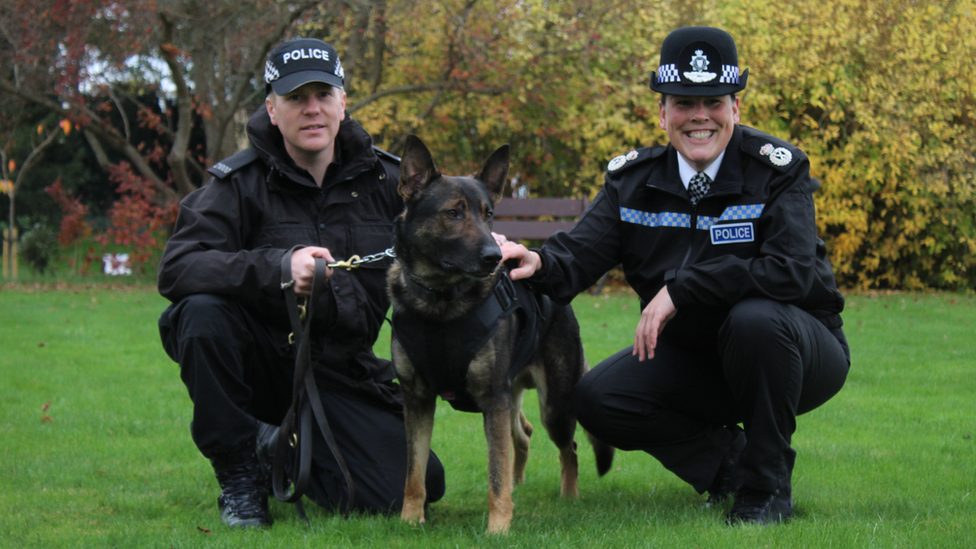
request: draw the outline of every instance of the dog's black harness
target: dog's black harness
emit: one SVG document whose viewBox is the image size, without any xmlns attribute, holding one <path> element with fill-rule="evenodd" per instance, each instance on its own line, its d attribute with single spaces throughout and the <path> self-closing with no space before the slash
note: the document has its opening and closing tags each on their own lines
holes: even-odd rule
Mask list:
<svg viewBox="0 0 976 549">
<path fill-rule="evenodd" d="M 481 411 L 466 387 L 465 380 L 469 366 L 478 350 L 495 334 L 501 319 L 517 313 L 522 315 L 523 327 L 519 332 L 508 375 L 510 382 L 523 369 L 536 350 L 539 334 L 543 333 L 551 313 L 552 303 L 547 297 L 534 295 L 524 283 L 514 282 L 503 272 L 488 299 L 477 309 L 460 318 L 447 321 L 428 320 L 409 310 L 394 308 L 391 324 L 396 338 L 406 352 L 416 370 L 430 387 L 456 410 L 470 412 Z"/>
</svg>

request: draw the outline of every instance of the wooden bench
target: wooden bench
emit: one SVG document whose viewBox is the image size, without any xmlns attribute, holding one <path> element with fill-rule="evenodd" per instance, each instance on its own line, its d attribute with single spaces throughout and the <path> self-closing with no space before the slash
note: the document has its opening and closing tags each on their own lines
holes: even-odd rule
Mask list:
<svg viewBox="0 0 976 549">
<path fill-rule="evenodd" d="M 568 232 L 575 224 L 576 219 L 584 212 L 588 204 L 588 199 L 552 198 L 538 198 L 520 199 L 504 198 L 496 205 L 494 211 L 493 231 L 511 240 L 544 240 L 559 230 Z M 607 280 L 609 273 L 604 273 L 591 295 L 599 294 Z"/>
<path fill-rule="evenodd" d="M 538 198 L 520 199 L 504 198 L 495 206 L 493 227 L 494 232 L 501 234 L 512 240 L 544 240 L 559 230 L 568 231 L 572 228 L 576 220 L 584 211 L 588 203 L 588 199 L 552 198 Z M 541 220 L 542 216 L 553 220 Z"/>
</svg>

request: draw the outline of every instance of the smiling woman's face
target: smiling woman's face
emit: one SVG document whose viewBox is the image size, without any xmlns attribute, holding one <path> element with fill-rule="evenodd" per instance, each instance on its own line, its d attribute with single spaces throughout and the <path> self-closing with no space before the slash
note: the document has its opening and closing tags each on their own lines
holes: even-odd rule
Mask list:
<svg viewBox="0 0 976 549">
<path fill-rule="evenodd" d="M 730 140 L 735 126 L 739 121 L 739 98 L 728 95 L 716 97 L 688 97 L 667 95 L 660 105 L 660 127 L 666 130 L 669 140 L 687 161 L 699 172 L 703 171 L 724 151 Z"/>
</svg>

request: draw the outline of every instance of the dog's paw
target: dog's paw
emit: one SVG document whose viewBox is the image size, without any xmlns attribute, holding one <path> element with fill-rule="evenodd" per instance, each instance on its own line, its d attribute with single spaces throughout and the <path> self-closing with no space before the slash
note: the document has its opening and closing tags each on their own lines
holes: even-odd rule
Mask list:
<svg viewBox="0 0 976 549">
<path fill-rule="evenodd" d="M 401 514 L 401 520 L 413 526 L 421 526 L 425 525 L 425 518 L 422 504 L 420 507 L 419 511 L 405 504 Z"/>
</svg>

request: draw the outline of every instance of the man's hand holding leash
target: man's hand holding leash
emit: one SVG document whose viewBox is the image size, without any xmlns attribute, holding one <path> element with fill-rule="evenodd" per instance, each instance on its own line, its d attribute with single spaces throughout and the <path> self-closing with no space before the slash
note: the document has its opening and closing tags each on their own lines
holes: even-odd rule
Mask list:
<svg viewBox="0 0 976 549">
<path fill-rule="evenodd" d="M 295 283 L 294 288 L 296 295 L 303 297 L 309 296 L 312 288 L 315 271 L 315 258 L 323 258 L 328 263 L 336 262 L 327 248 L 309 246 L 295 250 L 291 258 L 291 266 L 293 279 Z M 326 275 L 327 280 L 331 277 L 333 272 L 332 268 L 327 268 Z"/>
</svg>

